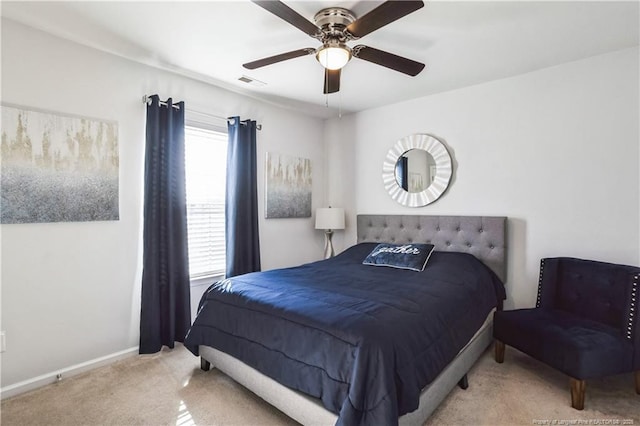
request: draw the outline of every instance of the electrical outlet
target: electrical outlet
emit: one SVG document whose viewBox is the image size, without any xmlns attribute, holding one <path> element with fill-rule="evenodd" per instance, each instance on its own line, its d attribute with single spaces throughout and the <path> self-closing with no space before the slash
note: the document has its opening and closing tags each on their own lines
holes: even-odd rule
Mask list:
<svg viewBox="0 0 640 426">
<path fill-rule="evenodd" d="M 5 352 L 6 350 L 6 342 L 5 331 L 1 331 L 0 334 L 0 353 Z"/>
</svg>

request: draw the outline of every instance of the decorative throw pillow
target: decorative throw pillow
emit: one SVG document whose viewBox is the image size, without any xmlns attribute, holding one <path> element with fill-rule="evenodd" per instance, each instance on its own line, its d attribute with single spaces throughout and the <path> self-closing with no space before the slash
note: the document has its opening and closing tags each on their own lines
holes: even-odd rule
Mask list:
<svg viewBox="0 0 640 426">
<path fill-rule="evenodd" d="M 434 248 L 433 244 L 391 244 L 383 243 L 376 246 L 369 254 L 363 262 L 364 265 L 385 266 L 416 271 L 423 271 Z"/>
</svg>

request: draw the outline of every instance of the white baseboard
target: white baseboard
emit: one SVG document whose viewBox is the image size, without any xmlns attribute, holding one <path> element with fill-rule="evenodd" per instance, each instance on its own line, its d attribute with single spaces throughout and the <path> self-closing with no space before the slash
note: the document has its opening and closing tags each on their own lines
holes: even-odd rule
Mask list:
<svg viewBox="0 0 640 426">
<path fill-rule="evenodd" d="M 4 399 L 21 394 L 28 391 L 33 390 L 46 385 L 54 383 L 58 380 L 58 375 L 65 379 L 79 374 L 117 361 L 138 354 L 139 348 L 138 346 L 101 357 L 48 373 L 7 386 L 0 389 L 0 399 Z"/>
</svg>

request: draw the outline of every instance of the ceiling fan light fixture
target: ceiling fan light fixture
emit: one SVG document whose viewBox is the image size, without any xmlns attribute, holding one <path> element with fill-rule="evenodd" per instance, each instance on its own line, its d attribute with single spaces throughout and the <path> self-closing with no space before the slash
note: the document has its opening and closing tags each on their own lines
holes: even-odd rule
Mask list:
<svg viewBox="0 0 640 426">
<path fill-rule="evenodd" d="M 353 57 L 403 73 L 410 76 L 416 76 L 425 68 L 424 64 L 404 57 L 363 45 L 358 45 L 351 48 L 346 45 L 348 42 L 359 39 L 423 7 L 424 0 L 408 0 L 404 1 L 386 0 L 364 15 L 358 18 L 348 9 L 337 7 L 324 8 L 315 14 L 313 23 L 279 0 L 261 1 L 251 0 L 257 5 L 322 43 L 319 48 L 308 47 L 275 55 L 243 64 L 243 68 L 253 69 L 304 56 L 315 54 L 317 60 L 325 68 L 324 77 L 323 94 L 339 92 L 341 74 L 341 70 Z"/>
<path fill-rule="evenodd" d="M 343 68 L 348 63 L 352 56 L 351 53 L 351 49 L 343 43 L 328 43 L 317 49 L 316 58 L 324 68 L 331 70 L 337 70 Z"/>
</svg>

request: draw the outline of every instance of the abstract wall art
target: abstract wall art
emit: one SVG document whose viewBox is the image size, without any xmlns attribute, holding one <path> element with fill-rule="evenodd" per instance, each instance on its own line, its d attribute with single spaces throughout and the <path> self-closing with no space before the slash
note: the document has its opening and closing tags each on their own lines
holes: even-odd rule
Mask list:
<svg viewBox="0 0 640 426">
<path fill-rule="evenodd" d="M 116 122 L 48 112 L 17 106 L 1 105 L 2 121 L 0 175 L 0 215 L 2 224 L 95 221 L 119 220 L 119 161 L 118 126 Z"/>
<path fill-rule="evenodd" d="M 308 159 L 271 153 L 267 153 L 266 172 L 266 218 L 302 218 L 311 217 L 312 183 L 312 174 L 311 161 Z"/>
</svg>

